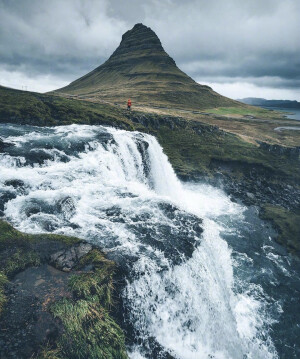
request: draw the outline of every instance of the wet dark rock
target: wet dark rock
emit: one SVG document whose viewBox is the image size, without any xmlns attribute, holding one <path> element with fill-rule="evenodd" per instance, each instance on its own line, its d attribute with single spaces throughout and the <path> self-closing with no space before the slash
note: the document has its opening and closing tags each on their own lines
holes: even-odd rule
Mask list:
<svg viewBox="0 0 300 359">
<path fill-rule="evenodd" d="M 78 263 L 79 260 L 85 255 L 92 250 L 92 246 L 91 244 L 82 242 L 77 245 L 73 246 L 70 248 L 63 250 L 57 252 L 51 255 L 50 259 L 50 263 L 54 265 L 56 268 L 60 269 L 65 272 L 67 272 L 74 268 Z"/>
<path fill-rule="evenodd" d="M 143 166 L 144 173 L 146 178 L 149 176 L 150 172 L 150 166 L 149 155 L 147 150 L 149 146 L 149 144 L 147 141 L 143 140 L 139 140 L 137 143 L 137 147 L 140 153 L 142 158 Z"/>
<path fill-rule="evenodd" d="M 12 191 L 5 191 L 1 193 L 0 194 L 0 211 L 4 211 L 5 204 L 9 201 L 15 198 L 16 198 L 16 193 L 15 193 Z"/>
<path fill-rule="evenodd" d="M 76 210 L 76 207 L 74 201 L 71 197 L 66 197 L 58 201 L 57 206 L 58 212 L 62 213 L 64 218 L 66 219 L 70 219 L 74 214 Z"/>
<path fill-rule="evenodd" d="M 48 309 L 53 302 L 63 297 L 71 297 L 68 287 L 69 274 L 60 271 L 46 264 L 38 267 L 31 267 L 16 275 L 14 279 L 10 282 L 7 288 L 6 293 L 8 300 L 5 311 L 1 317 L 0 342 L 0 359 L 28 359 L 42 345 L 47 342 L 52 343 L 62 332 L 63 328 L 61 323 L 51 315 Z"/>
<path fill-rule="evenodd" d="M 102 133 L 97 133 L 96 137 L 95 138 L 100 141 L 102 145 L 104 144 L 111 143 L 115 143 L 115 141 L 113 135 L 108 132 L 100 132 Z"/>
<path fill-rule="evenodd" d="M 15 144 L 10 142 L 4 141 L 1 137 L 0 140 L 0 152 L 2 152 L 6 150 L 8 148 L 12 146 L 15 146 Z"/>
<path fill-rule="evenodd" d="M 33 198 L 32 198 L 28 200 L 28 204 L 26 207 L 24 211 L 27 217 L 29 217 L 40 212 L 51 214 L 55 211 L 53 211 L 53 206 L 39 199 Z"/>
<path fill-rule="evenodd" d="M 4 185 L 7 186 L 11 186 L 15 188 L 24 187 L 25 184 L 24 181 L 18 179 L 14 179 L 12 180 L 8 180 L 4 182 Z"/>
<path fill-rule="evenodd" d="M 226 161 L 211 159 L 210 169 L 213 173 L 213 178 L 209 177 L 198 176 L 198 181 L 201 177 L 212 184 L 222 188 L 237 199 L 241 200 L 247 205 L 255 205 L 260 207 L 267 203 L 280 206 L 288 209 L 295 210 L 300 207 L 300 189 L 297 185 L 290 183 L 286 183 L 281 179 L 276 180 L 276 173 L 270 169 L 268 169 L 259 164 L 251 164 L 238 161 Z"/>
<path fill-rule="evenodd" d="M 105 211 L 105 214 L 109 217 L 115 217 L 117 221 L 119 216 L 120 218 L 121 212 L 121 208 L 118 206 L 113 206 L 109 208 L 108 207 Z M 113 221 L 113 218 L 111 218 L 109 219 Z"/>
</svg>

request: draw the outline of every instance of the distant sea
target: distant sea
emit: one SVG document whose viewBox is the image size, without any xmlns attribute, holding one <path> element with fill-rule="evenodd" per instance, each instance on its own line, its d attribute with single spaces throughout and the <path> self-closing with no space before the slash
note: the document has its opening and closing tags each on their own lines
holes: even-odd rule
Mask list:
<svg viewBox="0 0 300 359">
<path fill-rule="evenodd" d="M 285 114 L 287 118 L 296 120 L 300 121 L 300 109 L 283 108 L 277 107 L 273 107 L 261 106 L 266 109 L 270 109 L 282 112 L 287 112 L 290 114 Z"/>
</svg>

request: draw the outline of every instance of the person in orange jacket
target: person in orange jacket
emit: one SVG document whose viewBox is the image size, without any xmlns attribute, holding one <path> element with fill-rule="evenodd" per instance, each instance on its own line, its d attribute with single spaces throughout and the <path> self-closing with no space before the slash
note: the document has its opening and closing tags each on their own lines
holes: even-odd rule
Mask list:
<svg viewBox="0 0 300 359">
<path fill-rule="evenodd" d="M 131 110 L 131 106 L 132 104 L 130 99 L 128 99 L 127 104 L 127 109 L 130 110 Z"/>
</svg>

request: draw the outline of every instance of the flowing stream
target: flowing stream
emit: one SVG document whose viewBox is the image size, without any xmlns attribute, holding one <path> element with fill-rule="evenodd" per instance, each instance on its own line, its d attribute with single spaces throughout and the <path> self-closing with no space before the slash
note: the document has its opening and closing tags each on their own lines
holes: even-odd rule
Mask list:
<svg viewBox="0 0 300 359">
<path fill-rule="evenodd" d="M 128 341 L 128 350 L 131 358 L 238 359 L 297 358 L 300 354 L 298 339 L 300 334 L 299 293 L 299 264 L 272 240 L 273 232 L 265 223 L 259 220 L 255 208 L 248 208 L 233 202 L 222 190 L 203 183 L 183 183 L 179 181 L 156 139 L 150 135 L 99 126 L 73 125 L 52 128 L 1 124 L 0 135 L 7 146 L 0 156 L 0 214 L 20 230 L 31 233 L 47 232 L 68 234 L 83 238 L 103 248 L 109 257 L 118 263 L 125 283 L 121 292 L 124 309 L 123 325 Z"/>
</svg>

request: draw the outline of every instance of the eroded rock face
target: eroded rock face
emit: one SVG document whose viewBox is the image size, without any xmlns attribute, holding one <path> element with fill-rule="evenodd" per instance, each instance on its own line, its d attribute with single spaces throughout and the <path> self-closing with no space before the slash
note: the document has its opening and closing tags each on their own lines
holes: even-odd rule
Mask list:
<svg viewBox="0 0 300 359">
<path fill-rule="evenodd" d="M 79 244 L 67 249 L 61 250 L 51 255 L 50 259 L 50 263 L 56 267 L 56 268 L 66 272 L 68 272 L 78 264 L 78 261 L 85 255 L 90 251 L 92 250 L 92 246 L 88 243 L 79 243 Z"/>
<path fill-rule="evenodd" d="M 266 150 L 275 154 L 281 155 L 285 155 L 291 158 L 298 159 L 299 159 L 300 153 L 300 147 L 287 147 L 275 144 L 274 145 L 263 142 L 259 142 L 258 140 L 258 142 L 260 145 L 260 147 Z"/>
<path fill-rule="evenodd" d="M 286 183 L 282 180 L 274 181 L 277 173 L 259 164 L 249 164 L 245 162 L 233 161 L 225 161 L 214 159 L 210 162 L 210 167 L 214 172 L 214 178 L 206 178 L 207 181 L 216 186 L 223 188 L 235 198 L 241 200 L 247 205 L 255 205 L 260 207 L 267 203 L 292 210 L 298 210 L 300 205 L 300 190 L 298 186 L 294 184 L 293 185 Z"/>
<path fill-rule="evenodd" d="M 8 299 L 5 312 L 1 318 L 0 343 L 0 359 L 22 359 L 31 358 L 34 351 L 45 343 L 50 342 L 62 334 L 63 328 L 61 322 L 52 316 L 48 310 L 52 303 L 64 297 L 66 298 L 73 297 L 68 288 L 68 281 L 70 274 L 62 272 L 46 264 L 38 267 L 31 267 L 17 274 L 9 284 L 6 292 Z"/>
</svg>

